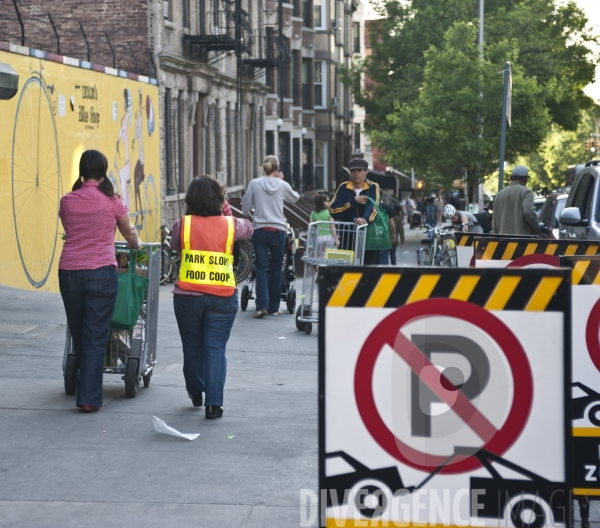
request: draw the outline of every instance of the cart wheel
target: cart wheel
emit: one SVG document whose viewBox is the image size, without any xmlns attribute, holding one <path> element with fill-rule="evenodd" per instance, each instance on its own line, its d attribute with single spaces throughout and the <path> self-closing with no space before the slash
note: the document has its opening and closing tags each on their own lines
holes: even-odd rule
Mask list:
<svg viewBox="0 0 600 528">
<path fill-rule="evenodd" d="M 310 335 L 312 332 L 312 323 L 305 323 L 305 324 L 304 328 L 305 334 Z"/>
<path fill-rule="evenodd" d="M 138 376 L 139 362 L 139 358 L 129 358 L 127 361 L 125 376 L 125 391 L 126 397 L 131 398 L 135 398 L 136 396 L 139 384 Z"/>
<path fill-rule="evenodd" d="M 154 370 L 150 370 L 148 374 L 144 376 L 143 377 L 143 383 L 145 388 L 149 388 L 151 379 L 153 371 Z"/>
<path fill-rule="evenodd" d="M 305 327 L 306 323 L 301 322 L 297 319 L 301 316 L 302 305 L 300 305 L 297 310 L 296 313 L 296 328 L 301 331 L 305 330 Z"/>
<path fill-rule="evenodd" d="M 66 395 L 75 395 L 77 388 L 77 372 L 75 368 L 75 354 L 68 354 L 66 362 L 65 370 L 64 375 L 64 387 Z"/>
<path fill-rule="evenodd" d="M 240 307 L 242 311 L 246 311 L 248 304 L 249 293 L 249 289 L 247 285 L 244 285 L 241 292 Z"/>
<path fill-rule="evenodd" d="M 291 288 L 288 293 L 287 307 L 288 311 L 290 314 L 294 314 L 296 301 L 296 292 L 294 288 Z"/>
</svg>

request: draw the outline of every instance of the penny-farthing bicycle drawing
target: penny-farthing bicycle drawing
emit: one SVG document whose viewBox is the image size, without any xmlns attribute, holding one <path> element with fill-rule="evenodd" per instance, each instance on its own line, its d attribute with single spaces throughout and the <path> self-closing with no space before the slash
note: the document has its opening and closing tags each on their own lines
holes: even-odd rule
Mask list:
<svg viewBox="0 0 600 528">
<path fill-rule="evenodd" d="M 32 70 L 30 78 L 25 82 L 18 101 L 15 118 L 12 151 L 12 202 L 17 246 L 24 271 L 30 283 L 37 288 L 42 287 L 47 281 L 55 255 L 58 231 L 58 213 L 60 197 L 60 168 L 59 153 L 55 119 L 55 105 L 51 98 L 55 86 L 46 84 L 40 67 L 40 71 Z"/>
</svg>

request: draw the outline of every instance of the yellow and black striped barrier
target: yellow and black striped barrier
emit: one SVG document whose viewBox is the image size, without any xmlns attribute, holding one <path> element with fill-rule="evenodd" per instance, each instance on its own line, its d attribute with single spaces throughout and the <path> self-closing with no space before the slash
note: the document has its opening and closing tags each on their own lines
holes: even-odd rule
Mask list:
<svg viewBox="0 0 600 528">
<path fill-rule="evenodd" d="M 475 239 L 475 260 L 494 260 L 511 261 L 521 257 L 532 255 L 563 256 L 587 256 L 600 255 L 600 242 L 592 241 L 584 241 L 572 242 L 565 240 L 554 240 L 548 239 L 528 240 L 509 238 L 486 238 L 486 239 Z"/>
<path fill-rule="evenodd" d="M 548 311 L 560 311 L 564 309 L 556 302 L 557 293 L 569 287 L 564 271 L 557 270 L 555 274 L 542 276 L 534 270 L 503 270 L 500 274 L 498 270 L 480 269 L 446 269 L 442 271 L 405 268 L 397 271 L 393 271 L 364 268 L 358 269 L 339 271 L 339 281 L 334 289 L 330 291 L 326 303 L 327 308 L 395 308 L 418 301 L 434 298 L 443 298 L 459 300 L 475 304 L 489 310 Z"/>
<path fill-rule="evenodd" d="M 579 257 L 563 257 L 560 259 L 561 267 L 567 267 L 572 269 L 572 282 L 573 286 L 580 285 L 600 285 L 600 257 L 596 256 L 583 256 Z"/>
<path fill-rule="evenodd" d="M 455 235 L 456 240 L 457 264 L 459 268 L 471 267 L 475 267 L 474 256 L 474 248 L 476 240 L 480 240 L 488 238 L 502 239 L 503 238 L 536 240 L 540 239 L 535 235 L 527 236 L 529 235 L 514 236 L 479 233 L 474 233 L 456 232 Z"/>
<path fill-rule="evenodd" d="M 500 235 L 488 233 L 478 233 L 460 232 L 456 232 L 455 237 L 457 242 L 457 246 L 462 247 L 473 247 L 475 244 L 475 240 L 478 240 L 488 238 L 503 238 L 520 239 L 539 240 L 539 237 L 536 235 Z"/>
</svg>

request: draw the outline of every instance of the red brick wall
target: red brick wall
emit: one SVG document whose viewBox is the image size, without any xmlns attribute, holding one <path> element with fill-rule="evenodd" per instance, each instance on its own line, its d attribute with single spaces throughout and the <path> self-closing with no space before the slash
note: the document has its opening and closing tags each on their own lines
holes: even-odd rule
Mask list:
<svg viewBox="0 0 600 528">
<path fill-rule="evenodd" d="M 87 49 L 79 25 L 79 21 L 83 25 L 90 47 L 90 60 L 94 63 L 112 67 L 113 60 L 110 48 L 103 33 L 107 32 L 115 51 L 117 68 L 135 73 L 134 61 L 128 43 L 132 44 L 138 63 L 138 74 L 154 76 L 153 66 L 148 67 L 148 49 L 149 45 L 148 26 L 148 0 L 62 0 L 58 1 L 38 0 L 19 0 L 17 3 L 25 29 L 25 46 L 57 54 L 57 41 L 47 14 L 50 12 L 60 38 L 60 54 L 87 61 Z M 21 44 L 21 29 L 13 3 L 8 0 L 2 3 L 0 22 L 0 39 L 15 44 Z"/>
</svg>

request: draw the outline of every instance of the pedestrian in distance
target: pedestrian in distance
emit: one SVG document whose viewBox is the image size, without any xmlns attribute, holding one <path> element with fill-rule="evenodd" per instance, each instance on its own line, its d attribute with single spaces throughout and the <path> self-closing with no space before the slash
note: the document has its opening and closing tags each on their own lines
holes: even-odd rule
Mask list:
<svg viewBox="0 0 600 528">
<path fill-rule="evenodd" d="M 400 247 L 404 247 L 405 243 L 404 220 L 404 214 L 402 206 L 397 205 L 393 208 L 394 210 L 394 214 L 393 218 L 395 226 L 396 234 L 396 238 L 393 243 L 393 245 L 398 246 L 398 236 L 400 239 Z"/>
<path fill-rule="evenodd" d="M 368 163 L 365 159 L 355 158 L 350 161 L 349 166 L 351 176 L 350 180 L 341 184 L 336 190 L 331 203 L 330 213 L 336 221 L 354 223 L 358 225 L 364 225 L 373 221 L 377 215 L 377 210 L 369 199 L 370 197 L 376 204 L 380 204 L 380 192 L 378 184 L 366 179 L 368 168 Z M 380 260 L 380 250 L 365 250 L 364 259 L 364 265 L 378 265 Z M 341 249 L 354 250 L 354 237 L 345 237 L 349 240 L 342 240 Z"/>
<path fill-rule="evenodd" d="M 426 223 L 430 228 L 435 228 L 437 223 L 437 215 L 438 209 L 434 202 L 434 197 L 430 197 L 426 199 L 425 211 Z"/>
<path fill-rule="evenodd" d="M 381 206 L 385 211 L 388 216 L 390 237 L 391 247 L 388 249 L 380 250 L 380 264 L 385 265 L 396 265 L 396 251 L 397 243 L 395 243 L 397 237 L 396 226 L 394 220 L 395 213 L 393 208 L 389 205 L 383 202 L 382 201 Z"/>
<path fill-rule="evenodd" d="M 256 280 L 256 303 L 257 311 L 253 317 L 259 319 L 268 314 L 273 315 L 279 315 L 283 313 L 279 309 L 282 290 L 282 265 L 284 253 L 286 236 L 286 221 L 284 213 L 284 203 L 296 203 L 300 197 L 283 178 L 283 174 L 279 171 L 280 165 L 278 158 L 271 155 L 265 157 L 263 163 L 264 175 L 251 181 L 242 199 L 242 213 L 248 217 L 254 207 L 253 221 L 254 230 L 252 241 L 254 247 Z M 268 277 L 266 271 L 270 270 Z"/>
<path fill-rule="evenodd" d="M 127 248 L 140 249 L 141 242 L 130 220 L 128 208 L 119 195 L 115 194 L 113 185 L 107 176 L 108 160 L 100 151 L 88 150 L 81 155 L 79 166 L 79 177 L 74 184 L 71 192 L 61 197 L 59 213 L 65 232 L 65 241 L 59 263 L 59 286 L 73 343 L 77 381 L 76 405 L 84 412 L 98 411 L 102 405 L 102 387 L 105 355 L 118 289 L 117 263 L 114 244 L 115 228 L 127 239 Z"/>
<path fill-rule="evenodd" d="M 434 202 L 437 208 L 437 224 L 438 226 L 442 224 L 444 206 L 445 206 L 444 200 L 440 194 L 435 198 Z"/>
<path fill-rule="evenodd" d="M 176 222 L 172 232 L 171 249 L 180 253 L 180 271 L 173 290 L 174 310 L 183 346 L 183 370 L 187 391 L 194 407 L 200 407 L 205 404 L 205 419 L 216 419 L 223 415 L 224 388 L 226 376 L 226 347 L 238 309 L 238 295 L 233 263 L 233 251 L 234 241 L 250 238 L 253 229 L 250 221 L 223 215 L 225 187 L 211 176 L 205 175 L 192 179 L 185 198 L 186 209 L 185 216 Z M 206 397 L 203 403 L 203 392 Z"/>
<path fill-rule="evenodd" d="M 511 183 L 497 194 L 493 203 L 493 209 L 492 232 L 496 234 L 519 235 L 536 235 L 540 229 L 538 217 L 535 209 L 533 192 L 527 187 L 528 175 L 527 167 L 519 165 L 514 168 L 511 174 Z"/>
<path fill-rule="evenodd" d="M 331 249 L 339 245 L 339 240 L 335 226 L 329 210 L 330 204 L 329 197 L 324 194 L 318 194 L 313 197 L 314 210 L 310 214 L 310 222 L 329 222 L 329 225 L 321 224 L 318 227 L 317 239 L 316 256 L 323 257 L 326 249 Z"/>
</svg>

